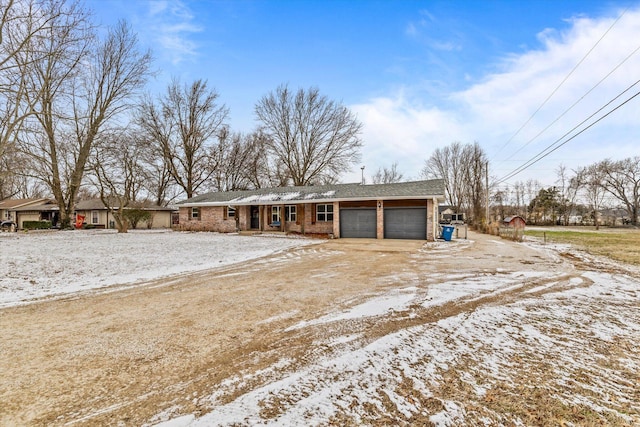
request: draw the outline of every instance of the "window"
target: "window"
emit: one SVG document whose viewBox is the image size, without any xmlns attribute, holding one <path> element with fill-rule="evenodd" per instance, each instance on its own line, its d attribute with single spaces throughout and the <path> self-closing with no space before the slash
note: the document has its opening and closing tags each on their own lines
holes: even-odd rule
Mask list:
<svg viewBox="0 0 640 427">
<path fill-rule="evenodd" d="M 271 223 L 278 223 L 280 222 L 280 218 L 281 206 L 272 206 L 271 219 Z"/>
<path fill-rule="evenodd" d="M 229 207 L 224 207 L 223 210 L 224 214 L 223 215 L 225 220 L 235 218 L 235 208 L 228 206 Z"/>
<path fill-rule="evenodd" d="M 297 213 L 296 206 L 294 205 L 289 205 L 285 206 L 285 217 L 286 221 L 291 222 L 296 222 L 297 220 Z"/>
<path fill-rule="evenodd" d="M 195 207 L 191 208 L 191 219 L 198 220 L 200 219 L 200 213 L 199 208 Z"/>
<path fill-rule="evenodd" d="M 326 222 L 333 221 L 333 204 L 318 204 L 316 207 L 316 220 L 319 222 Z"/>
<path fill-rule="evenodd" d="M 97 211 L 92 211 L 91 214 L 91 224 L 98 224 L 99 222 L 99 212 Z"/>
</svg>

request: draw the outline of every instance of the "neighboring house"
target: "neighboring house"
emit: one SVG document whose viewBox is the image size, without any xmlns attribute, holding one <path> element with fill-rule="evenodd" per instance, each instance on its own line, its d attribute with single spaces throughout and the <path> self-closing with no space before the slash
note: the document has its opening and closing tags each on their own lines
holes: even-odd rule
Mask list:
<svg viewBox="0 0 640 427">
<path fill-rule="evenodd" d="M 17 225 L 17 229 L 22 229 L 25 221 L 47 221 L 51 222 L 52 226 L 57 226 L 59 219 L 59 209 L 55 201 L 44 198 L 34 198 L 32 199 L 8 199 L 0 202 L 0 215 L 3 221 L 8 220 L 14 221 Z"/>
<path fill-rule="evenodd" d="M 75 212 L 76 216 L 80 215 L 84 217 L 84 223 L 95 228 L 115 228 L 115 221 L 113 215 L 100 199 L 91 199 L 81 201 L 76 204 Z M 139 208 L 124 208 L 127 209 L 140 209 L 151 212 L 152 216 L 150 222 L 142 221 L 136 225 L 140 229 L 153 228 L 171 228 L 172 224 L 172 212 L 176 209 L 169 207 L 165 207 L 146 205 Z M 111 207 L 117 210 L 117 206 Z"/>
<path fill-rule="evenodd" d="M 29 199 L 7 199 L 0 201 L 0 221 L 12 221 L 16 222 L 15 209 L 21 207 L 40 204 L 46 201 L 48 199 L 38 198 L 33 198 Z"/>
<path fill-rule="evenodd" d="M 439 217 L 439 222 L 442 224 L 463 224 L 465 220 L 465 216 L 464 213 L 457 213 L 452 206 L 442 205 L 438 207 Z"/>
<path fill-rule="evenodd" d="M 337 238 L 384 238 L 434 240 L 437 234 L 439 203 L 444 201 L 444 180 L 433 180 L 376 185 L 344 184 L 317 186 L 266 188 L 246 191 L 216 192 L 194 197 L 178 203 L 180 218 L 179 229 L 224 232 L 252 230 L 259 231 L 274 231 L 331 235 Z"/>
</svg>

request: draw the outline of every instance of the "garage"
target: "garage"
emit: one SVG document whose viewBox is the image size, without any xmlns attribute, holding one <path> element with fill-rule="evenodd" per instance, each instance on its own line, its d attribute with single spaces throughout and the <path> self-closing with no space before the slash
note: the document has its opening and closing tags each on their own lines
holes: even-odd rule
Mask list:
<svg viewBox="0 0 640 427">
<path fill-rule="evenodd" d="M 384 238 L 395 239 L 410 239 L 425 240 L 427 237 L 427 209 L 422 207 L 395 207 L 384 209 Z"/>
<path fill-rule="evenodd" d="M 345 238 L 377 238 L 377 214 L 375 208 L 342 208 L 340 211 L 340 237 Z"/>
</svg>

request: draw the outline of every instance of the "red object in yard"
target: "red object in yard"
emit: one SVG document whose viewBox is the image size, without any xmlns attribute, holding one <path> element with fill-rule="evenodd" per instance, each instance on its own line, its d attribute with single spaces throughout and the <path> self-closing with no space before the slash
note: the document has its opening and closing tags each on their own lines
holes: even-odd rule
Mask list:
<svg viewBox="0 0 640 427">
<path fill-rule="evenodd" d="M 82 226 L 84 222 L 85 216 L 83 215 L 76 215 L 76 219 L 75 224 L 76 229 L 80 229 Z"/>
<path fill-rule="evenodd" d="M 516 215 L 517 216 L 511 216 L 504 218 L 503 223 L 504 226 L 508 226 L 509 227 L 522 229 L 525 228 L 526 222 L 524 218 Z"/>
</svg>

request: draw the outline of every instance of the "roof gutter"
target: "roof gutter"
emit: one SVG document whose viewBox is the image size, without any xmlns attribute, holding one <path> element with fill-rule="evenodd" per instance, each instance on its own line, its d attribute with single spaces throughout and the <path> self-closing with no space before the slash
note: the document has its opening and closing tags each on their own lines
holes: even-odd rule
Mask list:
<svg viewBox="0 0 640 427">
<path fill-rule="evenodd" d="M 418 196 L 378 196 L 341 198 L 309 199 L 274 200 L 257 200 L 242 202 L 234 202 L 234 200 L 214 202 L 178 203 L 177 207 L 207 207 L 230 206 L 272 205 L 284 205 L 330 203 L 336 202 L 361 201 L 394 200 L 411 200 L 432 199 L 437 203 L 438 199 L 444 201 L 445 195 L 420 195 Z"/>
</svg>

